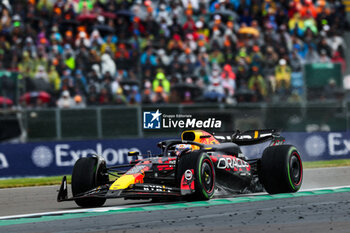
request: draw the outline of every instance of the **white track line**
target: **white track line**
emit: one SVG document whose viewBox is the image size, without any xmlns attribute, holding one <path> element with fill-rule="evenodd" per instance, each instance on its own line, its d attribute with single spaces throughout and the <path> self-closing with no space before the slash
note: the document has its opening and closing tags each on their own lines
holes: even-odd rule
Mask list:
<svg viewBox="0 0 350 233">
<path fill-rule="evenodd" d="M 332 170 L 330 169 L 334 170 L 345 169 L 349 169 L 350 167 L 348 166 L 340 166 L 338 167 L 324 167 L 314 168 L 310 168 L 304 169 L 304 171 L 308 171 L 323 170 Z"/>
<path fill-rule="evenodd" d="M 0 220 L 11 219 L 18 218 L 35 217 L 51 215 L 56 215 L 72 213 L 90 213 L 105 212 L 113 210 L 120 210 L 135 207 L 141 207 L 146 205 L 148 204 L 132 204 L 134 205 L 129 205 L 125 207 L 109 207 L 89 208 L 83 208 L 71 210 L 54 211 L 48 212 L 43 212 L 27 214 L 14 215 L 4 216 L 0 217 Z"/>
<path fill-rule="evenodd" d="M 329 190 L 329 189 L 333 190 L 343 188 L 350 188 L 350 186 L 346 185 L 348 186 L 336 186 L 326 187 L 320 188 L 304 189 L 300 189 L 300 192 L 307 191 L 312 191 L 325 190 Z"/>
<path fill-rule="evenodd" d="M 90 208 L 86 208 L 70 210 L 56 211 L 49 212 L 45 212 L 26 214 L 16 215 L 4 216 L 0 217 L 0 220 L 5 220 L 19 218 L 35 217 L 51 215 L 56 215 L 72 213 L 90 213 L 105 212 L 113 210 L 118 210 L 125 209 L 133 207 L 138 207 L 146 205 L 144 204 L 138 204 L 140 205 L 135 204 L 137 205 L 132 205 L 125 207 L 110 207 Z M 327 190 L 331 189 L 332 190 L 343 188 L 350 188 L 350 186 L 339 186 L 335 187 L 327 187 L 310 189 L 300 190 L 303 191 L 310 191 Z M 262 195 L 266 195 L 268 193 L 254 193 L 256 194 L 240 195 L 238 197 Z"/>
<path fill-rule="evenodd" d="M 84 209 L 70 210 L 58 211 L 46 212 L 36 213 L 17 215 L 13 215 L 0 217 L 0 220 L 9 219 L 19 218 L 34 217 L 50 215 L 57 215 L 71 213 L 78 213 L 97 212 L 105 212 L 111 210 L 115 210 L 124 209 L 126 208 L 116 207 L 103 207 L 105 208 L 100 208 Z"/>
</svg>

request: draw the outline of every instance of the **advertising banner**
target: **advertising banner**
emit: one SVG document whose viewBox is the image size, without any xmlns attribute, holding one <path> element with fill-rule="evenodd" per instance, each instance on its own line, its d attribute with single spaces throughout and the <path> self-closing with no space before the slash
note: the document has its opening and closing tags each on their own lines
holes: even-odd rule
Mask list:
<svg viewBox="0 0 350 233">
<path fill-rule="evenodd" d="M 341 159 L 350 158 L 350 132 L 317 132 L 313 133 L 281 133 L 286 139 L 286 144 L 291 144 L 295 145 L 301 154 L 303 161 L 311 161 L 324 160 Z"/>
<path fill-rule="evenodd" d="M 103 156 L 106 160 L 108 166 L 130 163 L 129 162 L 134 158 L 126 155 L 130 151 L 138 151 L 142 154 L 148 154 L 148 150 L 159 155 L 160 149 L 156 147 L 160 139 L 117 139 L 119 140 L 79 141 L 55 142 L 22 143 L 14 144 L 0 144 L 0 178 L 9 177 L 40 176 L 51 176 L 65 174 L 71 174 L 74 163 L 81 157 L 85 157 L 91 154 L 97 154 Z"/>
<path fill-rule="evenodd" d="M 0 144 L 0 178 L 13 177 L 38 176 L 50 176 L 66 174 L 71 174 L 75 161 L 81 157 L 85 157 L 91 154 L 97 154 L 103 156 L 106 160 L 108 166 L 123 164 L 129 163 L 133 158 L 126 155 L 130 151 L 138 151 L 142 154 L 148 154 L 149 150 L 153 154 L 159 154 L 160 150 L 156 145 L 161 139 L 118 139 L 114 140 L 104 140 L 53 142 L 45 142 L 10 144 Z M 318 132 L 316 133 L 281 133 L 286 139 L 285 144 L 291 144 L 296 146 L 300 153 L 303 161 L 311 161 L 350 158 L 350 132 Z M 241 147 L 244 155 L 250 159 L 260 157 L 268 143 L 263 143 L 252 146 L 245 146 Z"/>
</svg>

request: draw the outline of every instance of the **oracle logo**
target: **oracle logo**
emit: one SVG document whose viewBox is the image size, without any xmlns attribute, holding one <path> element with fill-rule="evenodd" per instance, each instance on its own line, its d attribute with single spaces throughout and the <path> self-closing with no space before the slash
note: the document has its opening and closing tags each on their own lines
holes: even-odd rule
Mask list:
<svg viewBox="0 0 350 233">
<path fill-rule="evenodd" d="M 221 169 L 225 169 L 229 168 L 233 169 L 234 168 L 238 168 L 249 167 L 250 165 L 246 162 L 242 160 L 235 157 L 231 158 L 227 157 L 229 158 L 221 158 L 219 159 L 217 164 L 217 168 Z"/>
</svg>

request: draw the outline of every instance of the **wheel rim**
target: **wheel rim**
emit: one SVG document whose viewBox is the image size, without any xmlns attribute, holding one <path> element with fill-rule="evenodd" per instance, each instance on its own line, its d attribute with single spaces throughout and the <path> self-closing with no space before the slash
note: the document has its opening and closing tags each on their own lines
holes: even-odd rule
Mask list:
<svg viewBox="0 0 350 233">
<path fill-rule="evenodd" d="M 211 193 L 213 190 L 214 183 L 213 170 L 209 160 L 205 160 L 203 163 L 201 172 L 202 182 L 204 188 L 207 193 Z"/>
<path fill-rule="evenodd" d="M 293 153 L 290 160 L 290 173 L 291 179 L 294 185 L 299 185 L 301 181 L 302 177 L 302 167 L 299 155 L 295 153 Z"/>
</svg>

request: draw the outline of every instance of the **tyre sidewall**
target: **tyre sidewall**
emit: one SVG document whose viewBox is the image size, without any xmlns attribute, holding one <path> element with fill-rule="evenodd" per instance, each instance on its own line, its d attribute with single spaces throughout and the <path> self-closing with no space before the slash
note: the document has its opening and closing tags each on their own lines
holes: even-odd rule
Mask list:
<svg viewBox="0 0 350 233">
<path fill-rule="evenodd" d="M 211 198 L 214 194 L 215 186 L 215 171 L 213 163 L 210 158 L 205 152 L 201 151 L 194 151 L 192 152 L 186 153 L 181 155 L 178 159 L 177 166 L 177 177 L 178 183 L 180 186 L 182 176 L 186 170 L 191 169 L 195 170 L 194 171 L 195 193 L 191 195 L 190 194 L 189 200 L 207 200 Z M 202 168 L 203 161 L 205 161 L 208 160 L 208 163 L 211 165 L 213 177 L 213 186 L 214 188 L 208 194 L 205 190 L 201 181 L 201 177 L 200 173 Z"/>
<path fill-rule="evenodd" d="M 259 178 L 264 187 L 267 192 L 272 194 L 277 193 L 284 193 L 295 192 L 299 190 L 301 186 L 302 182 L 303 174 L 301 158 L 299 153 L 295 147 L 291 145 L 281 145 L 277 146 L 272 146 L 265 149 L 262 157 L 260 163 Z M 292 156 L 296 156 L 299 160 L 301 172 L 300 182 L 298 184 L 294 184 L 291 179 L 291 174 L 290 163 Z"/>
<path fill-rule="evenodd" d="M 288 152 L 288 156 L 289 155 L 286 161 L 287 165 L 286 173 L 287 171 L 286 177 L 288 180 L 289 188 L 293 191 L 291 192 L 295 192 L 299 190 L 301 186 L 303 177 L 303 171 L 302 162 L 300 156 L 300 155 L 297 150 L 294 146 L 291 146 Z M 300 171 L 301 172 L 299 182 L 296 184 L 292 181 L 292 177 L 290 163 L 293 156 L 296 156 L 299 161 Z"/>
<path fill-rule="evenodd" d="M 201 153 L 197 160 L 197 162 L 195 172 L 195 180 L 196 190 L 197 194 L 202 198 L 200 199 L 209 200 L 214 195 L 215 185 L 215 171 L 213 163 L 211 160 L 211 158 L 205 153 Z M 208 163 L 211 169 L 213 182 L 213 186 L 212 186 L 211 190 L 207 191 L 205 188 L 203 183 L 202 182 L 201 172 L 203 167 L 204 163 Z"/>
</svg>

